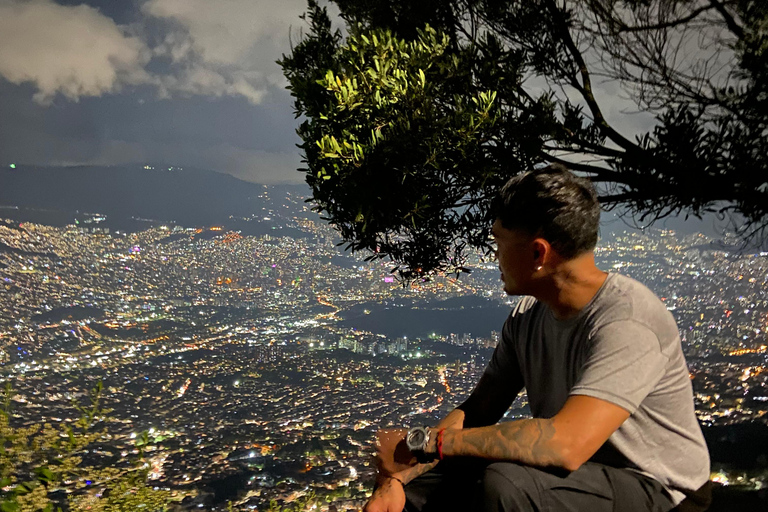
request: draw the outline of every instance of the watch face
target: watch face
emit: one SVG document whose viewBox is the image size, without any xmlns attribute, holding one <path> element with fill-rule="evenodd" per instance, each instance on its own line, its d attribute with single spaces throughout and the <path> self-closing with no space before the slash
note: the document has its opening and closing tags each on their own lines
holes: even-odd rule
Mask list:
<svg viewBox="0 0 768 512">
<path fill-rule="evenodd" d="M 408 443 L 411 446 L 420 446 L 424 443 L 425 437 L 425 432 L 420 429 L 411 432 L 409 436 Z"/>
</svg>

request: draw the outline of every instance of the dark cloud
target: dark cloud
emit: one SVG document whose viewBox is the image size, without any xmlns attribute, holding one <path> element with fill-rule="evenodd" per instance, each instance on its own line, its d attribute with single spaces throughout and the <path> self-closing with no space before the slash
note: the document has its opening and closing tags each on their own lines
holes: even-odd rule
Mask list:
<svg viewBox="0 0 768 512">
<path fill-rule="evenodd" d="M 140 102 L 132 95 L 113 95 L 101 98 L 86 98 L 77 103 L 59 100 L 50 106 L 42 106 L 29 100 L 32 90 L 30 85 L 19 87 L 0 80 L 0 118 L 15 121 L 0 123 L 0 163 L 20 162 L 34 164 L 111 164 L 148 161 L 191 166 L 227 172 L 250 181 L 267 183 L 300 181 L 301 175 L 294 170 L 299 166 L 299 156 L 295 146 L 297 141 L 287 93 L 282 91 L 272 93 L 274 100 L 254 106 L 242 98 L 223 98 L 213 99 L 198 97 L 170 100 L 148 99 Z"/>
<path fill-rule="evenodd" d="M 150 161 L 215 169 L 255 182 L 300 182 L 295 120 L 282 75 L 274 61 L 289 49 L 289 27 L 303 23 L 297 18 L 305 6 L 304 0 L 276 1 L 231 0 L 225 3 L 196 0 L 88 1 L 0 0 L 0 112 L 0 163 L 57 164 L 101 164 Z"/>
<path fill-rule="evenodd" d="M 151 58 L 151 51 L 140 39 L 127 33 L 96 9 L 87 5 L 63 6 L 48 0 L 6 1 L 0 3 L 0 60 L 0 76 L 14 84 L 33 83 L 36 89 L 33 99 L 42 104 L 49 104 L 57 94 L 74 101 L 80 98 L 118 92 L 125 86 L 151 83 L 155 80 L 144 68 Z"/>
</svg>

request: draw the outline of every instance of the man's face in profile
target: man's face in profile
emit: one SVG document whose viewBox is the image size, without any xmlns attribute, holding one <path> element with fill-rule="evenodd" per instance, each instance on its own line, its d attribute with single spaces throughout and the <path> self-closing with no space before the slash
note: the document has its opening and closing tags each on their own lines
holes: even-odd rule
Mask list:
<svg viewBox="0 0 768 512">
<path fill-rule="evenodd" d="M 509 295 L 525 295 L 534 266 L 533 250 L 531 246 L 532 237 L 526 233 L 518 230 L 511 230 L 503 227 L 501 222 L 498 218 L 493 225 L 492 232 L 496 248 L 496 255 L 501 273 L 501 279 L 504 284 L 504 291 Z"/>
</svg>

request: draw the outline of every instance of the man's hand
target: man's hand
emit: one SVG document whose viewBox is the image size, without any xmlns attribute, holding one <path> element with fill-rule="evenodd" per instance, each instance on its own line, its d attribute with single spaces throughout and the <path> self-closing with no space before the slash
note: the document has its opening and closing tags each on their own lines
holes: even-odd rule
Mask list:
<svg viewBox="0 0 768 512">
<path fill-rule="evenodd" d="M 400 482 L 392 478 L 384 477 L 377 488 L 373 493 L 363 509 L 363 512 L 402 512 L 405 506 L 406 500 L 404 490 Z"/>
<path fill-rule="evenodd" d="M 433 468 L 437 465 L 437 461 L 426 464 L 418 464 L 414 456 L 407 447 L 405 440 L 408 429 L 388 429 L 378 431 L 376 442 L 376 464 L 378 472 L 377 481 L 378 485 L 364 508 L 364 512 L 402 512 L 406 501 L 402 483 L 406 484 L 415 478 Z M 463 427 L 464 414 L 463 410 L 455 409 L 439 423 L 436 429 L 459 429 Z M 397 479 L 390 477 L 395 474 Z"/>
<path fill-rule="evenodd" d="M 376 463 L 379 473 L 387 476 L 392 475 L 411 468 L 417 464 L 417 460 L 407 447 L 405 440 L 408 430 L 404 429 L 386 429 L 377 432 L 376 456 Z"/>
</svg>

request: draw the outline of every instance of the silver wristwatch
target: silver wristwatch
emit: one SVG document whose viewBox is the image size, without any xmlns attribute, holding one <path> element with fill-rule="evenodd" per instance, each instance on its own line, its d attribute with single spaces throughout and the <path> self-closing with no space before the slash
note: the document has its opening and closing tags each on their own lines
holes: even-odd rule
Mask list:
<svg viewBox="0 0 768 512">
<path fill-rule="evenodd" d="M 428 426 L 411 428 L 406 435 L 406 445 L 416 458 L 419 463 L 428 463 L 438 458 L 436 454 L 431 454 L 426 452 L 432 432 Z"/>
</svg>

